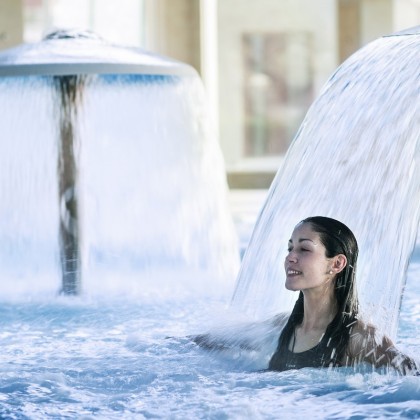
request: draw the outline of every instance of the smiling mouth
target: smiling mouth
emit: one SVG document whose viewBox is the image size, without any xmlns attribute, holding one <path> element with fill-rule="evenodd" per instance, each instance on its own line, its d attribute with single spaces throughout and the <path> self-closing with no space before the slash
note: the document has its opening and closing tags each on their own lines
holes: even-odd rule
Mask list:
<svg viewBox="0 0 420 420">
<path fill-rule="evenodd" d="M 302 272 L 295 270 L 288 269 L 287 271 L 287 275 L 289 276 L 293 276 L 302 274 Z"/>
</svg>

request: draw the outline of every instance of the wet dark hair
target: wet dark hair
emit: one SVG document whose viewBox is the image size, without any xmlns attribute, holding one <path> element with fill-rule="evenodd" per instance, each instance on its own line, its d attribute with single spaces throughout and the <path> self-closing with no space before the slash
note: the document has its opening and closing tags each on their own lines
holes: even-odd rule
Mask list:
<svg viewBox="0 0 420 420">
<path fill-rule="evenodd" d="M 344 355 L 349 341 L 352 326 L 356 321 L 358 313 L 358 300 L 355 279 L 358 250 L 358 245 L 355 237 L 351 230 L 344 224 L 334 219 L 321 216 L 305 218 L 300 223 L 310 224 L 313 230 L 319 234 L 322 243 L 326 249 L 326 257 L 331 258 L 339 254 L 345 255 L 347 259 L 346 267 L 336 276 L 334 289 L 337 302 L 337 314 L 326 330 L 327 348 L 326 352 L 323 356 L 323 366 L 339 366 Z M 304 314 L 304 297 L 301 291 L 290 316 L 280 336 L 277 352 L 287 348 L 296 327 L 302 323 Z M 271 359 L 270 368 L 275 368 Z"/>
</svg>

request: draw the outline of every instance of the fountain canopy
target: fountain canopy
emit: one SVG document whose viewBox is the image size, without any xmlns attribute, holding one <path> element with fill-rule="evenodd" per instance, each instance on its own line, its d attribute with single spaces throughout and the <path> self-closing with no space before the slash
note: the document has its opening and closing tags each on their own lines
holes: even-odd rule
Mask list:
<svg viewBox="0 0 420 420">
<path fill-rule="evenodd" d="M 88 31 L 66 30 L 57 30 L 44 38 L 41 42 L 22 45 L 0 52 L 0 76 L 53 75 L 98 74 L 141 74 L 158 75 L 192 75 L 196 74 L 195 70 L 187 64 L 137 48 L 114 45 L 107 42 L 97 35 Z"/>
</svg>

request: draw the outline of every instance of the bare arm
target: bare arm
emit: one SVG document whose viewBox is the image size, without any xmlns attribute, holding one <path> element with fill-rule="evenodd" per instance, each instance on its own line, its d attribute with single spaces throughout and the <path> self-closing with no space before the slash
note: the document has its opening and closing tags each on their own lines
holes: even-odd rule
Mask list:
<svg viewBox="0 0 420 420">
<path fill-rule="evenodd" d="M 359 320 L 352 329 L 350 340 L 347 353 L 348 359 L 346 364 L 353 365 L 366 362 L 377 368 L 386 367 L 390 367 L 394 369 L 402 375 L 413 374 L 420 374 L 420 369 L 414 360 L 397 349 L 391 339 L 384 335 L 380 335 L 374 326 L 365 324 Z"/>
</svg>

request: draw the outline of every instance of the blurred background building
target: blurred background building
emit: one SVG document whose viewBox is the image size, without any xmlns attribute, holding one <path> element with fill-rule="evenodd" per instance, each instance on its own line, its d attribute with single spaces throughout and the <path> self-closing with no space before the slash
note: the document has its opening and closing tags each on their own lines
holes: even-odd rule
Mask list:
<svg viewBox="0 0 420 420">
<path fill-rule="evenodd" d="M 23 42 L 36 42 L 54 28 L 78 28 L 92 30 L 111 42 L 141 47 L 189 63 L 199 72 L 207 89 L 211 117 L 225 157 L 228 181 L 231 188 L 268 188 L 308 108 L 337 66 L 356 50 L 372 40 L 386 34 L 418 25 L 420 21 L 420 0 L 126 0 L 0 0 L 0 49 L 8 48 Z"/>
</svg>

